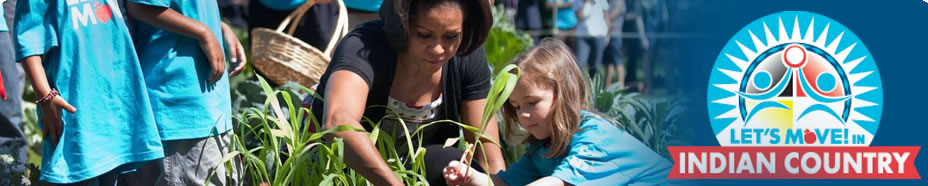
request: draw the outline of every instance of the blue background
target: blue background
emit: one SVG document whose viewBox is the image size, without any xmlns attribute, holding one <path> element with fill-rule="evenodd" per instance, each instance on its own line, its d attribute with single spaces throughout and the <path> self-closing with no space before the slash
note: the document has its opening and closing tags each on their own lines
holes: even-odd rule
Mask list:
<svg viewBox="0 0 928 186">
<path fill-rule="evenodd" d="M 828 184 L 866 185 L 877 184 L 908 185 L 928 185 L 928 157 L 928 118 L 928 89 L 925 89 L 928 71 L 928 3 L 918 0 L 860 1 L 809 1 L 785 0 L 751 1 L 720 0 L 716 1 L 694 1 L 689 15 L 676 15 L 688 19 L 674 31 L 687 33 L 688 37 L 672 42 L 672 61 L 681 69 L 677 87 L 688 96 L 688 115 L 684 116 L 684 127 L 691 129 L 695 134 L 692 146 L 719 146 L 710 125 L 706 102 L 706 93 L 713 64 L 724 46 L 734 34 L 753 21 L 773 13 L 784 11 L 808 11 L 826 16 L 842 24 L 858 36 L 867 47 L 875 61 L 883 82 L 884 105 L 879 128 L 870 146 L 922 146 L 915 163 L 922 180 L 697 180 L 704 185 L 734 184 L 771 185 L 800 184 L 805 185 Z"/>
</svg>

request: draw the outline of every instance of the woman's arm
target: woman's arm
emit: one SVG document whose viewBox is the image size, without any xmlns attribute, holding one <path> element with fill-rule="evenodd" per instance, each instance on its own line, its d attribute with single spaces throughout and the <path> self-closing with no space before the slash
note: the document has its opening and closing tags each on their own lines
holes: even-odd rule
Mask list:
<svg viewBox="0 0 928 186">
<path fill-rule="evenodd" d="M 134 18 L 146 23 L 162 29 L 189 37 L 198 40 L 201 47 L 205 53 L 212 70 L 210 78 L 210 82 L 215 82 L 222 78 L 223 72 L 225 69 L 225 61 L 222 50 L 217 38 L 213 34 L 209 27 L 199 21 L 191 19 L 170 8 L 146 5 L 137 3 L 127 2 L 126 8 L 129 15 Z"/>
<path fill-rule="evenodd" d="M 505 170 L 505 161 L 502 155 L 501 149 L 498 144 L 494 144 L 485 138 L 482 138 L 483 143 L 483 148 L 477 148 L 474 161 L 476 161 L 489 173 L 493 174 L 501 170 Z M 483 109 L 487 99 L 478 99 L 480 100 L 464 101 L 461 108 L 463 122 L 475 127 L 480 128 L 480 121 L 483 113 Z M 487 124 L 485 133 L 492 138 L 493 141 L 500 142 L 498 123 L 494 114 Z M 475 134 L 465 131 L 465 139 L 471 143 L 475 142 Z M 485 151 L 486 156 L 483 155 Z"/>
<path fill-rule="evenodd" d="M 362 119 L 369 90 L 366 83 L 359 75 L 347 70 L 339 70 L 334 72 L 326 83 L 327 87 L 325 93 L 322 123 L 325 129 L 333 128 L 342 125 L 348 125 L 357 128 L 363 128 L 359 121 Z M 338 137 L 343 139 L 345 144 L 345 162 L 349 167 L 358 172 L 363 176 L 376 185 L 404 185 L 401 181 L 392 171 L 387 165 L 371 141 L 369 136 L 362 132 L 350 131 L 342 131 L 326 137 Z"/>
</svg>

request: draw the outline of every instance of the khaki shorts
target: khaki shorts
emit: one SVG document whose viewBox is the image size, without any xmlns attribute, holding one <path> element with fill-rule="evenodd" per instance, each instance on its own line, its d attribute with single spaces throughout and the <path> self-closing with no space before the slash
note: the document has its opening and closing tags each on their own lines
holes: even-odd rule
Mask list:
<svg viewBox="0 0 928 186">
<path fill-rule="evenodd" d="M 120 176 L 120 185 L 160 185 L 167 185 L 172 186 L 176 185 L 193 186 L 206 185 L 207 181 L 211 185 L 237 185 L 241 163 L 234 157 L 230 167 L 228 163 L 220 166 L 220 161 L 225 153 L 229 152 L 231 131 L 220 135 L 202 138 L 163 141 L 165 156 L 161 161 L 155 161 L 139 169 L 135 172 Z M 226 170 L 229 166 L 232 170 Z M 232 174 L 227 174 L 231 171 Z"/>
</svg>

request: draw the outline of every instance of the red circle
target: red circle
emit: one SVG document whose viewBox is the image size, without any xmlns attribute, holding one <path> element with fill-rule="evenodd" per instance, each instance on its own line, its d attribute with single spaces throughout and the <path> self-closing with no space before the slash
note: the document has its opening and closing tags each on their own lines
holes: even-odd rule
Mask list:
<svg viewBox="0 0 928 186">
<path fill-rule="evenodd" d="M 782 55 L 782 59 L 786 65 L 793 68 L 797 68 L 803 66 L 806 62 L 807 56 L 806 51 L 802 46 L 798 45 L 789 45 L 784 51 Z M 791 62 L 787 57 L 787 55 L 788 51 L 793 48 L 798 48 L 802 53 L 802 60 L 796 63 Z"/>
</svg>

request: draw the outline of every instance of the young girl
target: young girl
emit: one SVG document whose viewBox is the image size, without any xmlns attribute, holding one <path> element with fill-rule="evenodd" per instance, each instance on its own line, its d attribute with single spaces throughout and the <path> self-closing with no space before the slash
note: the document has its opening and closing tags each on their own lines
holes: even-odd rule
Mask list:
<svg viewBox="0 0 928 186">
<path fill-rule="evenodd" d="M 545 39 L 541 43 L 518 58 L 514 63 L 523 69 L 523 73 L 510 97 L 509 102 L 503 107 L 504 121 L 507 125 L 514 127 L 513 123 L 518 123 L 532 135 L 528 140 L 527 152 L 507 170 L 489 176 L 472 170 L 468 170 L 459 162 L 455 161 L 448 164 L 444 171 L 444 176 L 449 185 L 485 185 L 490 178 L 495 185 L 614 185 L 643 184 L 648 185 L 665 184 L 671 165 L 669 161 L 661 157 L 618 126 L 616 122 L 596 113 L 590 112 L 590 98 L 588 84 L 569 49 L 564 43 L 554 39 Z"/>
<path fill-rule="evenodd" d="M 134 168 L 144 162 L 164 157 L 160 138 L 158 134 L 141 69 L 123 14 L 116 0 L 48 0 L 44 1 L 20 1 L 17 5 L 15 17 L 15 55 L 26 71 L 34 89 L 44 134 L 40 180 L 58 184 L 91 185 L 114 185 L 118 174 Z"/>
</svg>

